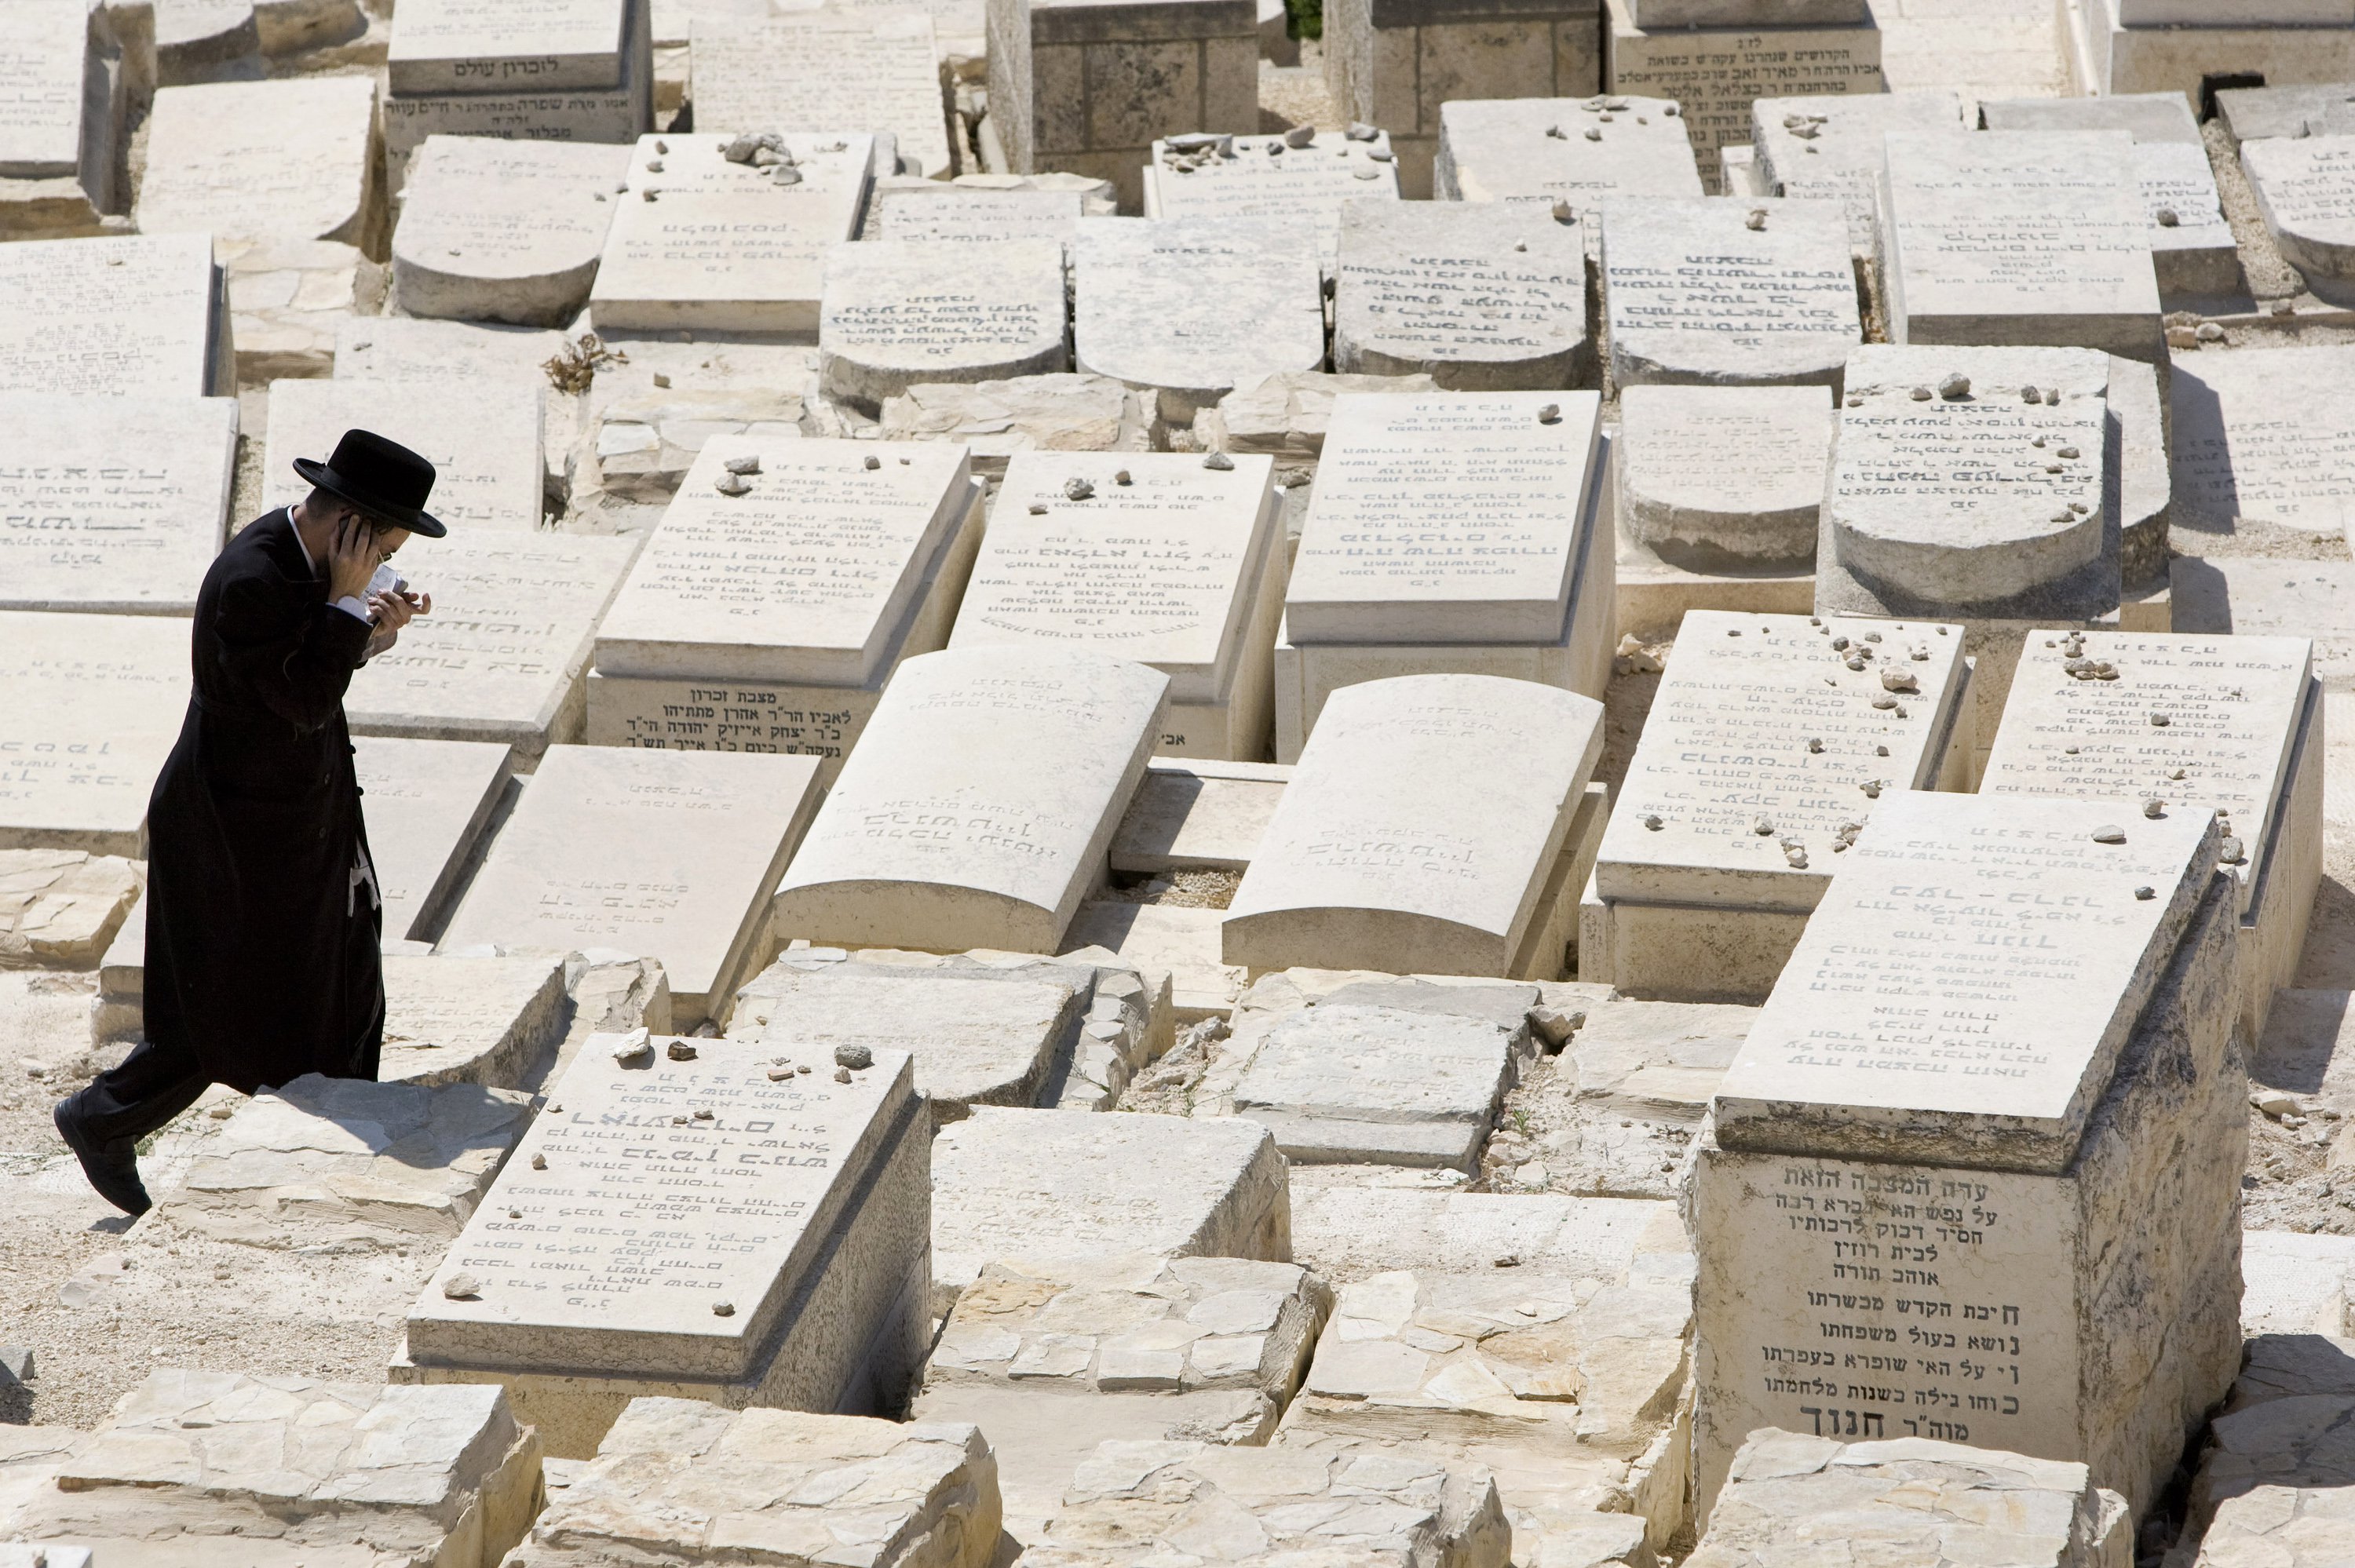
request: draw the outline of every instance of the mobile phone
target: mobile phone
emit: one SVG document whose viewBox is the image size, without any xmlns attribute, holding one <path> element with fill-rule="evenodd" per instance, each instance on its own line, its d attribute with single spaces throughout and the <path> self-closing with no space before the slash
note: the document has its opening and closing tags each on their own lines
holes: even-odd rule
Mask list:
<svg viewBox="0 0 2355 1568">
<path fill-rule="evenodd" d="M 388 563 L 380 563 L 376 568 L 368 585 L 368 594 L 397 594 L 405 591 L 408 586 L 405 578 Z"/>
</svg>

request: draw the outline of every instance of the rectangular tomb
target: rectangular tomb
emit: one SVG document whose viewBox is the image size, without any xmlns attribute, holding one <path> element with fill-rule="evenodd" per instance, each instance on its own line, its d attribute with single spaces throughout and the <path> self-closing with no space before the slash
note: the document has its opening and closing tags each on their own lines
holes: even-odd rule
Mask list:
<svg viewBox="0 0 2355 1568">
<path fill-rule="evenodd" d="M 1352 139 L 1337 132 L 1314 132 L 1312 128 L 1304 141 L 1286 134 L 1214 138 L 1206 146 L 1186 138 L 1156 140 L 1144 170 L 1143 214 L 1146 218 L 1249 217 L 1301 227 L 1317 237 L 1322 253 L 1330 256 L 1337 241 L 1344 206 L 1358 202 L 1396 202 L 1399 198 L 1399 171 L 1389 135 L 1380 132 L 1369 139 Z"/>
<path fill-rule="evenodd" d="M 1160 671 L 1090 651 L 1011 646 L 953 649 L 906 662 L 896 673 L 777 892 L 774 929 L 777 940 L 957 951 L 978 947 L 1053 953 L 1087 892 L 1104 877 L 1110 839 L 1165 728 L 1170 682 Z"/>
<path fill-rule="evenodd" d="M 0 235 L 13 238 L 92 233 L 120 204 L 115 163 L 124 130 L 126 65 L 110 26 L 111 11 L 69 0 L 19 0 L 0 11 L 0 80 L 8 83 L 6 101 L 0 103 Z"/>
<path fill-rule="evenodd" d="M 382 934 L 387 943 L 432 939 L 447 913 L 446 907 L 513 777 L 512 750 L 500 744 L 367 736 L 355 739 L 354 767 L 361 788 L 371 857 L 382 899 Z"/>
<path fill-rule="evenodd" d="M 227 396 L 234 392 L 234 365 L 222 279 L 208 235 L 199 233 L 17 243 L 0 246 L 0 392 Z"/>
<path fill-rule="evenodd" d="M 930 1284 L 929 1115 L 913 1088 L 911 1057 L 887 1050 L 858 1072 L 775 1077 L 767 1052 L 747 1043 L 656 1037 L 597 1035 L 549 1089 L 549 1101 L 410 1309 L 404 1348 L 390 1370 L 395 1383 L 498 1383 L 553 1455 L 586 1459 L 633 1397 L 698 1398 L 732 1410 L 759 1405 L 828 1413 L 890 1410 L 903 1397 L 922 1358 Z"/>
<path fill-rule="evenodd" d="M 1590 252 L 1595 242 L 1594 210 L 1604 199 L 1620 195 L 1696 199 L 1703 194 L 1678 106 L 1671 99 L 1600 97 L 1468 98 L 1442 105 L 1434 195 L 1444 201 L 1526 203 L 1548 210 L 1557 222 L 1577 225 Z"/>
<path fill-rule="evenodd" d="M 1340 373 L 1395 376 L 1427 374 L 1449 391 L 1555 388 L 1591 380 L 1594 349 L 1586 301 L 1586 269 L 1578 226 L 1560 224 L 1542 206 L 1516 203 L 1351 202 L 1343 206 L 1337 261 L 1333 359 Z"/>
<path fill-rule="evenodd" d="M 467 535 L 536 532 L 544 512 L 543 411 L 547 385 L 473 380 L 462 399 L 438 388 L 397 382 L 339 377 L 332 379 L 280 379 L 270 384 L 261 497 L 271 506 L 291 504 L 307 495 L 310 485 L 292 466 L 297 457 L 324 461 L 346 429 L 366 428 L 408 447 L 432 461 L 437 472 L 428 509 L 448 525 Z"/>
<path fill-rule="evenodd" d="M 1215 470 L 1195 454 L 1026 453 L 1012 457 L 950 641 L 951 649 L 1011 645 L 1090 649 L 1151 666 L 1170 677 L 1170 702 L 1159 754 L 1250 762 L 1263 758 L 1272 721 L 1272 649 L 1283 597 L 1284 555 L 1269 457 L 1246 455 Z"/>
<path fill-rule="evenodd" d="M 2083 1463 L 2141 1512 L 2151 1506 L 2193 1431 L 2237 1371 L 2241 1173 L 2248 1089 L 2236 1034 L 2232 885 L 2216 875 L 2218 834 L 2191 812 L 2149 821 L 2110 802 L 1911 793 L 1885 800 L 1827 895 L 1719 1090 L 1693 1183 L 1699 1248 L 1696 1458 L 1704 1510 L 1744 1436 L 1763 1425 L 1842 1438 L 1934 1437 Z"/>
<path fill-rule="evenodd" d="M 659 749 L 764 752 L 817 758 L 821 784 L 831 781 L 873 713 L 885 683 L 902 660 L 943 645 L 982 533 L 979 491 L 960 445 L 717 436 L 707 441 L 599 630 L 587 703 L 590 743 Z M 755 464 L 755 471 L 732 475 L 729 463 Z"/>
<path fill-rule="evenodd" d="M 1259 970 L 1300 967 L 1557 979 L 1561 953 L 1523 950 L 1547 924 L 1546 895 L 1602 747 L 1602 707 L 1595 700 L 1533 683 L 1476 675 L 1425 675 L 1362 683 L 1333 694 L 1233 898 L 1220 930 L 1223 961 Z"/>
<path fill-rule="evenodd" d="M 1962 787 L 1970 750 L 1968 683 L 1960 626 L 1697 610 L 1687 613 L 1613 811 L 1581 913 L 1580 978 L 1644 998 L 1753 1004 L 1764 1001 L 1817 905 L 1885 794 Z"/>
<path fill-rule="evenodd" d="M 0 611 L 0 688 L 9 694 L 0 705 L 0 849 L 52 848 L 137 857 L 144 855 L 146 810 L 155 777 L 179 734 L 187 704 L 189 623 L 177 618 Z"/>
<path fill-rule="evenodd" d="M 837 13 L 824 9 L 750 18 L 704 14 L 691 19 L 689 93 L 698 131 L 729 135 L 773 130 L 788 133 L 846 124 L 891 135 L 901 173 L 944 180 L 954 172 L 932 18 L 920 12 Z"/>
<path fill-rule="evenodd" d="M 2275 990 L 2291 983 L 2302 953 L 2322 865 L 2322 689 L 2313 673 L 2312 643 L 2298 637 L 2148 635 L 2047 630 L 2029 632 L 1979 788 L 1985 793 L 2105 799 L 2145 818 L 2218 816 L 2222 861 L 2237 881 L 2243 1013 L 2251 1041 L 2260 1037 Z"/>
<path fill-rule="evenodd" d="M 550 749 L 461 903 L 439 945 L 446 952 L 480 943 L 563 951 L 605 947 L 659 959 L 667 974 L 680 1021 L 721 1017 L 736 985 L 766 958 L 767 902 L 815 808 L 816 764 L 808 758 L 567 747 Z"/>
<path fill-rule="evenodd" d="M 2355 407 L 2339 394 L 2355 376 L 2355 345 L 2236 349 L 2230 354 L 2192 352 L 2173 356 L 2169 389 L 2172 418 L 2171 468 L 2173 526 L 2207 538 L 2187 553 L 2316 556 L 2318 539 L 2343 562 L 2355 506 L 2342 478 L 2355 460 Z M 2247 545 L 2229 545 L 2219 535 L 2247 539 Z"/>
<path fill-rule="evenodd" d="M 1701 385 L 1819 384 L 1838 387 L 1846 359 L 1864 337 L 1844 213 L 1835 202 L 1797 198 L 1671 198 L 1615 196 L 1603 206 L 1601 270 L 1610 340 L 1612 381 L 1619 387 L 1646 383 Z"/>
</svg>

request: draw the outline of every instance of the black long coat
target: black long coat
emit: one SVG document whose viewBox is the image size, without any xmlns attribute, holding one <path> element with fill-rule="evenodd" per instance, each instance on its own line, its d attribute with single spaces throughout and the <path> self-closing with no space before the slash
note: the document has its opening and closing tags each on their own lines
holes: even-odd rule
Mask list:
<svg viewBox="0 0 2355 1568">
<path fill-rule="evenodd" d="M 149 806 L 149 872 L 144 1025 L 151 1041 L 192 1052 L 212 1079 L 249 1093 L 315 1071 L 332 1076 L 375 1078 L 384 1021 L 378 912 L 371 888 L 353 884 L 367 841 L 342 699 L 372 627 L 328 603 L 326 578 L 312 574 L 287 511 L 279 509 L 240 531 L 209 567 L 197 599 L 192 633 L 193 694 L 178 740 L 159 775 Z"/>
</svg>

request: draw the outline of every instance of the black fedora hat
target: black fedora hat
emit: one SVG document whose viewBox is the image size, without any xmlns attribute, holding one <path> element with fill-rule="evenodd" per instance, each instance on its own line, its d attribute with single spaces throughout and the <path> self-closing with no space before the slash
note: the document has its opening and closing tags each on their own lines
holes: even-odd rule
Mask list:
<svg viewBox="0 0 2355 1568">
<path fill-rule="evenodd" d="M 316 487 L 326 490 L 378 520 L 429 538 L 445 537 L 445 525 L 422 509 L 433 488 L 437 471 L 430 461 L 409 449 L 368 430 L 354 429 L 344 433 L 327 463 L 299 458 L 292 463 L 297 473 Z"/>
</svg>

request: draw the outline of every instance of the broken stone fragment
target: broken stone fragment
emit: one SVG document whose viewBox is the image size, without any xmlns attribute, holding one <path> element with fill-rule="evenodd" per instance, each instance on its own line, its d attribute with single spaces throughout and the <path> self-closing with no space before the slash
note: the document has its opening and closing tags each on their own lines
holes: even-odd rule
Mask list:
<svg viewBox="0 0 2355 1568">
<path fill-rule="evenodd" d="M 1082 477 L 1075 477 L 1066 481 L 1062 487 L 1062 493 L 1067 499 L 1073 501 L 1086 501 L 1095 494 L 1093 482 Z"/>
<path fill-rule="evenodd" d="M 1745 227 L 1749 229 L 1754 231 L 1764 230 L 1766 226 L 1768 213 L 1763 208 L 1753 208 L 1746 215 Z"/>
<path fill-rule="evenodd" d="M 548 1167 L 548 1162 L 545 1155 L 536 1153 L 530 1160 L 531 1168 L 537 1171 L 545 1171 Z"/>
<path fill-rule="evenodd" d="M 1360 122 L 1352 122 L 1345 130 L 1345 138 L 1350 141 L 1371 142 L 1377 139 L 1380 133 L 1376 127 Z"/>
<path fill-rule="evenodd" d="M 447 1277 L 442 1284 L 442 1294 L 447 1298 L 454 1300 L 469 1300 L 479 1299 L 482 1287 L 480 1280 L 470 1273 L 461 1271 Z"/>
<path fill-rule="evenodd" d="M 1884 666 L 1879 673 L 1883 688 L 1890 693 L 1914 694 L 1920 690 L 1918 680 L 1913 673 L 1902 668 Z"/>
<path fill-rule="evenodd" d="M 879 470 L 881 465 L 879 457 L 869 455 L 864 459 L 864 469 L 870 471 Z"/>
<path fill-rule="evenodd" d="M 1587 127 L 1583 133 L 1586 140 L 1598 142 L 1602 139 L 1602 131 L 1597 127 Z"/>
<path fill-rule="evenodd" d="M 2148 901 L 2156 897 L 2155 887 L 2146 885 L 2137 886 L 2135 890 L 2134 896 L 2139 901 Z"/>
<path fill-rule="evenodd" d="M 1642 819 L 1643 824 L 1647 830 L 1657 832 L 1662 830 L 1664 825 L 1663 820 L 1657 813 L 1647 813 Z"/>
<path fill-rule="evenodd" d="M 1926 386 L 1916 386 L 1911 389 L 1909 396 L 1913 401 L 1930 401 L 1934 395 L 1932 389 Z"/>
<path fill-rule="evenodd" d="M 1132 485 L 1134 482 L 1130 471 L 1124 469 L 1117 470 L 1114 475 L 1114 482 L 1117 485 L 1125 486 Z"/>
<path fill-rule="evenodd" d="M 1206 469 L 1220 471 L 1229 471 L 1234 468 L 1233 461 L 1223 452 L 1214 450 L 1205 456 L 1202 466 Z"/>
<path fill-rule="evenodd" d="M 1045 515 L 1049 510 L 1047 504 L 1035 503 L 1029 505 L 1028 512 L 1032 515 Z"/>
<path fill-rule="evenodd" d="M 867 1045 L 855 1044 L 837 1046 L 833 1053 L 837 1065 L 847 1069 L 862 1070 L 873 1065 L 872 1049 Z"/>
<path fill-rule="evenodd" d="M 2123 844 L 2127 841 L 2124 829 L 2114 825 L 2105 825 L 2096 829 L 2091 836 L 2094 842 L 2108 845 Z"/>
<path fill-rule="evenodd" d="M 1754 819 L 1752 828 L 1753 833 L 1760 836 L 1771 836 L 1774 832 L 1774 827 L 1770 818 L 1764 815 L 1761 815 Z"/>
<path fill-rule="evenodd" d="M 1284 132 L 1282 140 L 1284 145 L 1296 149 L 1307 147 L 1314 143 L 1316 132 L 1312 125 L 1296 125 Z"/>
<path fill-rule="evenodd" d="M 1954 372 L 1943 378 L 1938 387 L 1939 396 L 1950 401 L 1967 397 L 1971 390 L 1971 383 L 1968 376 Z"/>
<path fill-rule="evenodd" d="M 762 472 L 761 459 L 756 455 L 744 455 L 726 459 L 723 465 L 727 472 L 733 475 L 754 475 Z"/>
<path fill-rule="evenodd" d="M 2164 816 L 2166 801 L 2157 796 L 2144 799 L 2141 807 L 2143 814 L 2146 818 L 2157 820 Z"/>
<path fill-rule="evenodd" d="M 1550 403 L 1540 407 L 1537 416 L 1540 423 L 1549 425 L 1560 423 L 1561 418 L 1560 405 L 1555 403 Z"/>
<path fill-rule="evenodd" d="M 851 1075 L 849 1070 L 846 1067 L 837 1066 L 834 1075 L 834 1080 L 840 1084 L 847 1084 L 851 1082 Z"/>
<path fill-rule="evenodd" d="M 1586 1014 L 1580 1011 L 1568 1011 L 1542 1002 L 1528 1010 L 1528 1018 L 1531 1027 L 1549 1050 L 1558 1052 L 1566 1046 L 1573 1033 L 1586 1023 Z"/>
<path fill-rule="evenodd" d="M 2020 390 L 2023 400 L 2030 404 L 2041 404 L 2041 394 L 2038 388 L 2031 385 L 2023 387 Z"/>
<path fill-rule="evenodd" d="M 2220 844 L 2220 862 L 2227 865 L 2240 865 L 2245 863 L 2246 857 L 2243 842 L 2239 837 L 2228 836 L 2222 839 Z"/>
<path fill-rule="evenodd" d="M 653 1060 L 653 1048 L 648 1031 L 641 1028 L 623 1035 L 614 1048 L 613 1054 L 615 1060 L 625 1066 L 641 1065 Z"/>
<path fill-rule="evenodd" d="M 731 1301 L 722 1300 L 713 1303 L 711 1310 L 715 1316 L 725 1318 L 732 1317 L 736 1310 Z"/>
<path fill-rule="evenodd" d="M 733 472 L 727 472 L 720 476 L 715 482 L 715 488 L 720 494 L 736 497 L 747 494 L 752 488 L 745 478 Z"/>
<path fill-rule="evenodd" d="M 2179 226 L 2179 217 L 2174 209 L 2161 207 L 2154 215 L 2155 220 L 2159 227 L 2173 228 Z"/>
<path fill-rule="evenodd" d="M 1545 134 L 1549 139 L 1568 140 L 1566 133 L 1560 125 L 1551 125 L 1547 128 Z"/>
<path fill-rule="evenodd" d="M 2171 721 L 2168 715 L 2164 714 L 2154 712 L 2148 715 L 2149 725 L 2154 727 L 2168 727 Z"/>
<path fill-rule="evenodd" d="M 667 1058 L 677 1063 L 697 1060 L 698 1053 L 697 1047 L 684 1040 L 674 1040 L 666 1047 Z"/>
<path fill-rule="evenodd" d="M 1803 847 L 1792 846 L 1785 849 L 1786 863 L 1793 869 L 1804 870 L 1808 868 L 1808 858 L 1806 851 Z"/>
</svg>

